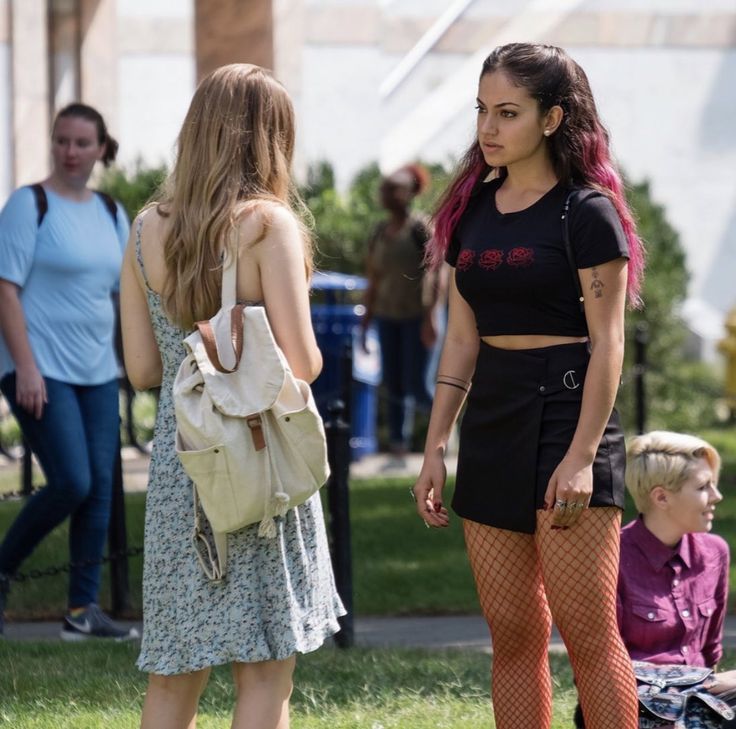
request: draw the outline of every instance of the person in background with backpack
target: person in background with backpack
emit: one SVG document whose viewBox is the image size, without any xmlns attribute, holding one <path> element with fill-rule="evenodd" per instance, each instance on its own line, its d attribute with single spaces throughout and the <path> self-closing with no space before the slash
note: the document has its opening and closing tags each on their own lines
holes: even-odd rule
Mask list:
<svg viewBox="0 0 736 729">
<path fill-rule="evenodd" d="M 312 268 L 312 242 L 297 214 L 301 205 L 290 173 L 295 141 L 295 115 L 287 91 L 265 69 L 249 64 L 231 64 L 217 69 L 200 81 L 179 134 L 176 161 L 158 202 L 137 216 L 121 273 L 121 312 L 126 371 L 136 390 L 161 385 L 146 503 L 143 586 L 144 630 L 137 666 L 149 674 L 141 729 L 183 729 L 195 726 L 199 700 L 212 666 L 231 663 L 237 691 L 232 728 L 288 729 L 295 654 L 314 651 L 339 628 L 338 617 L 345 613 L 335 589 L 320 498 L 318 493 L 275 520 L 275 536 L 261 535 L 257 522 L 227 534 L 227 574 L 223 580 L 209 580 L 201 568 L 192 541 L 194 512 L 191 483 L 177 454 L 173 383 L 186 354 L 183 340 L 199 321 L 212 318 L 221 307 L 223 262 L 235 256 L 237 298 L 242 304 L 262 302 L 276 341 L 296 378 L 312 383 L 321 370 L 322 360 L 311 324 L 308 289 Z"/>
<path fill-rule="evenodd" d="M 42 183 L 14 191 L 0 215 L 0 388 L 46 476 L 46 486 L 29 498 L 0 543 L 0 633 L 10 579 L 43 538 L 69 517 L 70 570 L 68 604 L 60 637 L 72 641 L 96 637 L 122 640 L 136 637 L 136 631 L 117 626 L 97 605 L 102 559 L 108 528 L 116 451 L 119 447 L 118 366 L 114 350 L 115 312 L 114 302 L 129 226 L 125 211 L 107 196 L 86 187 L 97 161 L 107 166 L 115 159 L 118 143 L 109 135 L 101 114 L 85 104 L 74 103 L 61 110 L 54 119 L 51 142 L 53 172 Z"/>
<path fill-rule="evenodd" d="M 443 500 L 446 472 L 444 457 L 451 429 L 467 397 L 460 433 L 453 510 L 462 520 L 468 554 L 493 646 L 492 695 L 496 726 L 505 729 L 549 729 L 553 715 L 548 646 L 553 619 L 566 643 L 589 729 L 636 729 L 638 706 L 633 669 L 616 624 L 616 600 L 620 525 L 624 500 L 625 441 L 614 403 L 622 365 L 626 299 L 637 303 L 643 264 L 643 251 L 585 72 L 563 49 L 542 44 L 512 43 L 494 49 L 482 64 L 476 95 L 476 134 L 439 205 L 428 256 L 436 267 L 446 260 L 454 269 L 450 284 L 448 328 L 440 363 L 421 472 L 413 490 L 419 516 L 432 528 L 448 527 L 449 515 Z"/>
<path fill-rule="evenodd" d="M 429 184 L 429 172 L 420 165 L 412 164 L 403 167 L 383 179 L 379 191 L 381 205 L 389 216 L 377 225 L 369 239 L 366 259 L 367 287 L 364 300 L 365 311 L 361 324 L 363 336 L 374 319 L 377 325 L 381 352 L 382 377 L 388 399 L 389 448 L 392 453 L 403 456 L 411 446 L 415 406 L 429 410 L 431 399 L 425 378 L 430 352 L 437 339 L 437 328 L 438 276 L 424 270 L 425 245 L 430 236 L 426 221 L 411 211 L 411 203 Z"/>
</svg>

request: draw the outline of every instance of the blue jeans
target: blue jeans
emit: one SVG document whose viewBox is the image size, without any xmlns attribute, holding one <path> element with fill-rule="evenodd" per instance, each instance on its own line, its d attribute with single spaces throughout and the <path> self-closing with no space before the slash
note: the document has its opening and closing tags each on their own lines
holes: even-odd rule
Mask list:
<svg viewBox="0 0 736 729">
<path fill-rule="evenodd" d="M 0 387 L 46 477 L 46 486 L 29 498 L 6 534 L 0 547 L 0 573 L 12 575 L 46 535 L 70 516 L 69 541 L 71 563 L 102 558 L 108 528 L 115 458 L 119 443 L 118 385 L 116 379 L 100 385 L 80 386 L 45 378 L 48 399 L 40 421 L 18 406 L 15 399 L 15 373 L 2 378 Z M 97 601 L 101 569 L 100 565 L 81 565 L 71 569 L 69 587 L 69 607 L 82 607 Z"/>
<path fill-rule="evenodd" d="M 431 406 L 431 397 L 426 387 L 425 376 L 429 354 L 421 341 L 421 318 L 406 320 L 393 320 L 376 317 L 380 342 L 383 382 L 389 398 L 388 407 L 389 435 L 391 446 L 405 448 L 410 446 L 413 430 L 415 405 L 428 410 Z"/>
</svg>

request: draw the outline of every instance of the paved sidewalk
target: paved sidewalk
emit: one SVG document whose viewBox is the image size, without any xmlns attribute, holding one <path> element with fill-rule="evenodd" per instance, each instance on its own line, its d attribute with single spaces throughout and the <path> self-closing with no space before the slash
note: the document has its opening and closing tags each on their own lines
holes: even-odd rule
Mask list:
<svg viewBox="0 0 736 729">
<path fill-rule="evenodd" d="M 416 477 L 421 469 L 422 453 L 411 453 L 401 457 L 383 453 L 379 453 L 365 456 L 351 465 L 351 479 Z M 146 491 L 148 476 L 149 456 L 131 447 L 123 447 L 122 453 L 124 490 L 128 492 Z M 20 462 L 12 461 L 0 455 L 0 475 L 11 481 L 13 489 L 20 489 Z M 454 473 L 456 465 L 456 455 L 452 454 L 446 458 L 448 473 Z M 16 475 L 18 480 L 16 486 L 15 479 Z"/>
<path fill-rule="evenodd" d="M 482 616 L 468 616 L 374 617 L 357 618 L 355 622 L 355 633 L 356 645 L 360 647 L 383 648 L 460 649 L 491 653 L 488 630 Z M 8 640 L 15 641 L 38 640 L 59 640 L 60 622 L 6 623 L 5 633 Z M 736 615 L 729 615 L 726 619 L 723 645 L 728 648 L 736 648 Z M 557 632 L 553 631 L 550 647 L 550 651 L 565 651 L 564 646 Z M 141 623 L 121 620 L 122 625 L 136 626 L 141 633 Z"/>
<path fill-rule="evenodd" d="M 486 652 L 490 653 L 489 634 L 484 620 L 479 616 L 445 616 L 423 617 L 391 617 L 357 618 L 355 622 L 355 642 L 358 647 L 387 648 L 460 649 Z M 5 629 L 6 638 L 11 641 L 44 640 L 59 640 L 60 622 L 26 622 L 22 623 L 7 623 Z M 559 638 L 555 633 L 550 645 L 550 650 L 565 650 Z M 138 627 L 139 635 L 142 627 L 139 622 L 121 621 L 122 625 Z"/>
</svg>

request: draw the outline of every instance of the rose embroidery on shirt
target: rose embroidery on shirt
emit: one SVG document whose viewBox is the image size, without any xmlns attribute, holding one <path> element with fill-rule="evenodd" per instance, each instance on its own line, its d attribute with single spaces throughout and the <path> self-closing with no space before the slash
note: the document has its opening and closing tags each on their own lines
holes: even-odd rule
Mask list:
<svg viewBox="0 0 736 729">
<path fill-rule="evenodd" d="M 457 270 L 463 271 L 467 271 L 473 264 L 475 255 L 475 252 L 471 250 L 464 250 L 459 253 L 456 265 Z"/>
<path fill-rule="evenodd" d="M 533 264 L 534 258 L 534 251 L 532 248 L 524 247 L 515 247 L 508 252 L 506 260 L 510 266 L 520 268 L 525 268 Z"/>
<path fill-rule="evenodd" d="M 503 251 L 498 249 L 489 249 L 482 252 L 479 259 L 479 266 L 486 270 L 496 270 L 503 262 Z"/>
</svg>

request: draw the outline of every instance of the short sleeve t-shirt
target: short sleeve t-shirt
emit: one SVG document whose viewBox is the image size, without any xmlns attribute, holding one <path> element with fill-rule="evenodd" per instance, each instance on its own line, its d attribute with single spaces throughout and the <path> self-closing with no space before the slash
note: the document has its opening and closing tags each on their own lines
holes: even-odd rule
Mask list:
<svg viewBox="0 0 736 729">
<path fill-rule="evenodd" d="M 114 333 L 114 308 L 111 294 L 117 290 L 123 253 L 128 236 L 129 226 L 125 212 L 119 204 L 115 224 L 98 194 L 83 202 L 71 201 L 46 188 L 48 210 L 39 228 L 36 202 L 32 190 L 24 186 L 13 193 L 0 214 L 0 277 L 18 286 L 32 352 L 41 375 L 72 384 L 92 385 L 106 382 L 116 377 L 118 368 L 112 342 Z M 15 370 L 15 366 L 4 339 L 0 334 L 0 377 Z"/>
<path fill-rule="evenodd" d="M 495 194 L 504 180 L 495 179 L 482 185 L 471 199 L 455 231 L 446 255 L 447 262 L 456 268 L 456 286 L 473 310 L 480 336 L 539 334 L 582 337 L 588 334 L 585 317 L 580 308 L 572 273 L 565 251 L 561 216 L 568 189 L 559 183 L 528 208 L 520 211 L 503 214 L 496 209 Z M 602 194 L 587 190 L 571 208 L 569 223 L 571 243 L 577 268 L 586 269 L 628 255 L 627 240 L 613 204 Z"/>
<path fill-rule="evenodd" d="M 368 260 L 376 282 L 374 313 L 377 317 L 394 320 L 407 320 L 421 317 L 424 310 L 424 246 L 429 236 L 426 225 L 422 219 L 412 215 L 396 235 L 390 236 L 386 233 L 386 226 L 384 222 L 377 226 L 369 243 L 368 250 Z"/>
</svg>

